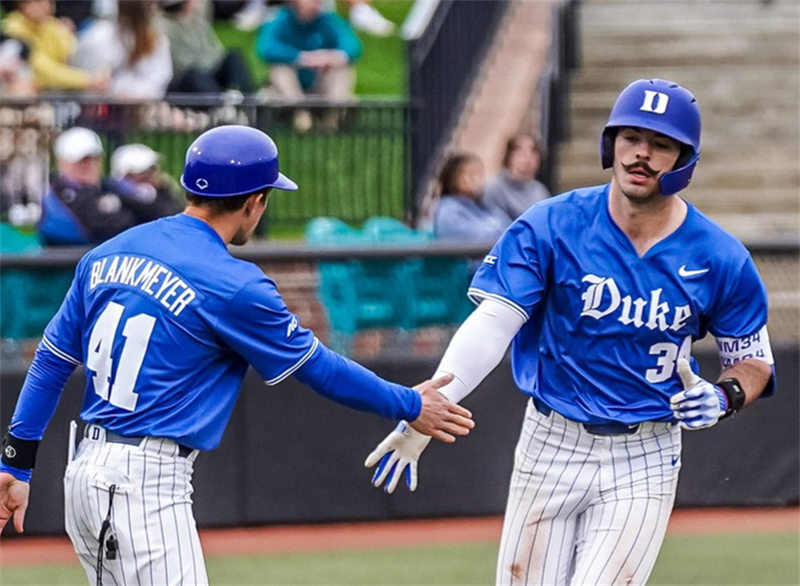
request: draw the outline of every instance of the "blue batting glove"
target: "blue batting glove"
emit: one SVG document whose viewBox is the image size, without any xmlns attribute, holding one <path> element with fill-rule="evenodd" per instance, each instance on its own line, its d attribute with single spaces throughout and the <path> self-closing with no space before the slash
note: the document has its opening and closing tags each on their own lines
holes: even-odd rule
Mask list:
<svg viewBox="0 0 800 586">
<path fill-rule="evenodd" d="M 678 371 L 684 386 L 684 391 L 677 393 L 671 397 L 670 404 L 673 414 L 682 428 L 692 430 L 708 428 L 716 424 L 727 409 L 728 405 L 726 396 L 722 389 L 693 373 L 686 359 L 680 358 L 677 363 Z"/>
<path fill-rule="evenodd" d="M 420 456 L 430 441 L 431 437 L 420 433 L 409 426 L 405 421 L 401 421 L 395 429 L 367 456 L 364 466 L 371 467 L 377 463 L 378 467 L 371 481 L 374 487 L 378 487 L 383 483 L 385 493 L 393 493 L 401 478 L 405 476 L 405 482 L 411 492 L 417 488 L 417 463 Z"/>
</svg>

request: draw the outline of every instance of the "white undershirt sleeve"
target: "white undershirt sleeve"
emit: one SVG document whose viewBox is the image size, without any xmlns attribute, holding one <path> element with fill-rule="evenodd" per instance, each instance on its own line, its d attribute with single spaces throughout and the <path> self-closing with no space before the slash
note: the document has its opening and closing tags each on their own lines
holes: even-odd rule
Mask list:
<svg viewBox="0 0 800 586">
<path fill-rule="evenodd" d="M 500 362 L 512 340 L 526 320 L 520 313 L 497 300 L 485 299 L 480 304 L 458 329 L 451 340 L 437 368 L 434 379 L 451 372 L 455 378 L 447 385 L 439 389 L 449 400 L 457 403 L 471 393 Z"/>
</svg>

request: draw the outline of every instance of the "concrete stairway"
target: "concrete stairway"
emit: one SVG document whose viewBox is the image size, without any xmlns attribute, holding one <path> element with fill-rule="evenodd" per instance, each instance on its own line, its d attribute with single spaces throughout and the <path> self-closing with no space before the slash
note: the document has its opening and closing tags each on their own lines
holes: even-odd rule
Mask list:
<svg viewBox="0 0 800 586">
<path fill-rule="evenodd" d="M 800 4 L 795 0 L 774 0 L 766 4 L 755 0 L 665 0 L 661 1 L 621 0 L 587 0 L 581 7 L 582 66 L 572 80 L 570 102 L 570 139 L 560 150 L 558 190 L 605 182 L 611 175 L 599 167 L 599 136 L 617 93 L 630 82 L 639 78 L 658 77 L 677 81 L 696 94 L 703 116 L 702 155 L 692 185 L 683 195 L 743 240 L 800 236 Z"/>
<path fill-rule="evenodd" d="M 538 108 L 534 109 L 530 105 L 537 99 L 538 81 L 546 65 L 550 43 L 554 0 L 537 1 L 525 0 L 510 0 L 511 5 L 498 31 L 497 37 L 483 63 L 451 141 L 451 151 L 472 151 L 484 161 L 488 175 L 494 174 L 500 167 L 507 139 L 523 130 L 534 129 L 539 127 Z"/>
<path fill-rule="evenodd" d="M 454 152 L 467 151 L 475 154 L 483 161 L 488 178 L 499 170 L 507 139 L 515 134 L 539 128 L 538 83 L 547 62 L 547 54 L 550 48 L 553 6 L 562 0 L 506 0 L 511 4 L 498 28 L 498 32 L 482 63 L 467 97 L 466 102 L 438 164 L 440 169 L 446 156 Z M 436 179 L 432 178 L 425 191 L 422 201 L 422 225 L 429 224 L 438 199 Z"/>
</svg>

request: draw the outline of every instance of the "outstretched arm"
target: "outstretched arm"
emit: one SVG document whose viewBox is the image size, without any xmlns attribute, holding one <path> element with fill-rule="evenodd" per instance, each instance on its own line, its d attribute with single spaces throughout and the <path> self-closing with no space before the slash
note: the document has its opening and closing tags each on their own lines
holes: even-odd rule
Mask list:
<svg viewBox="0 0 800 586">
<path fill-rule="evenodd" d="M 455 441 L 455 435 L 466 435 L 473 426 L 470 411 L 447 400 L 438 390 L 443 385 L 450 381 L 450 377 L 440 377 L 436 380 L 423 382 L 413 389 L 384 380 L 371 371 L 353 361 L 330 350 L 320 343 L 312 355 L 294 374 L 298 380 L 329 399 L 352 408 L 373 413 L 387 418 L 409 420 L 421 431 L 446 442 Z"/>
<path fill-rule="evenodd" d="M 35 462 L 36 451 L 45 429 L 56 408 L 62 389 L 75 365 L 60 358 L 47 347 L 46 338 L 38 347 L 22 388 L 9 430 L 4 439 L 2 453 L 0 457 L 0 533 L 13 515 L 16 531 L 22 532 L 25 513 L 28 504 L 29 484 Z"/>
<path fill-rule="evenodd" d="M 476 388 L 501 361 L 511 341 L 524 323 L 523 317 L 503 303 L 488 298 L 482 302 L 455 333 L 437 369 L 434 379 L 448 375 L 453 375 L 452 381 L 442 387 L 439 391 L 456 404 Z M 386 492 L 393 492 L 401 476 L 405 475 L 407 485 L 412 492 L 417 487 L 417 460 L 432 439 L 402 422 L 369 454 L 364 465 L 369 468 L 380 462 L 371 482 L 377 487 L 384 483 Z"/>
<path fill-rule="evenodd" d="M 14 526 L 17 532 L 22 533 L 25 514 L 28 504 L 30 486 L 28 482 L 19 480 L 9 473 L 4 472 L 0 472 L 0 533 L 13 515 L 14 522 Z"/>
</svg>

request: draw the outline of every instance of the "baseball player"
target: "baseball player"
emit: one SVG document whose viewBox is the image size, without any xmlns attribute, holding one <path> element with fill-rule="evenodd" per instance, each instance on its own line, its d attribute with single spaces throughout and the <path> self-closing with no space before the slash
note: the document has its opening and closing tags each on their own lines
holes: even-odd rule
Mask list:
<svg viewBox="0 0 800 586">
<path fill-rule="evenodd" d="M 441 361 L 436 377 L 449 372 L 455 377 L 441 392 L 459 402 L 499 363 L 512 340 L 512 368 L 516 385 L 530 397 L 515 456 L 496 573 L 497 584 L 644 584 L 653 568 L 672 509 L 680 465 L 681 431 L 709 428 L 761 396 L 774 393 L 773 359 L 767 331 L 766 291 L 744 246 L 676 194 L 688 186 L 700 152 L 700 112 L 693 94 L 672 81 L 655 79 L 634 81 L 618 97 L 601 136 L 602 166 L 614 170 L 609 184 L 575 190 L 531 206 L 501 237 L 476 273 L 467 294 L 479 305 L 455 334 Z M 417 460 L 430 439 L 402 423 L 367 457 L 366 466 L 379 465 L 372 482 L 391 493 L 404 475 L 411 491 L 415 489 Z M 715 384 L 696 376 L 690 368 L 690 344 L 709 332 L 716 338 L 723 369 Z"/>
<path fill-rule="evenodd" d="M 272 140 L 265 133 L 245 126 L 222 126 L 200 135 L 189 148 L 181 181 L 189 203 L 184 213 L 135 227 L 88 252 L 77 265 L 74 281 L 59 311 L 47 327 L 25 381 L 4 444 L 0 474 L 0 530 L 13 514 L 16 528 L 22 532 L 36 450 L 68 376 L 81 363 L 87 372 L 81 419 L 86 423 L 81 441 L 65 472 L 66 528 L 91 583 L 136 584 L 206 584 L 207 577 L 191 507 L 193 463 L 199 451 L 215 449 L 229 419 L 249 363 L 272 386 L 292 375 L 332 401 L 397 420 L 407 418 L 421 432 L 449 442 L 472 428 L 471 414 L 435 391 L 450 379 L 426 382 L 413 389 L 385 381 L 363 367 L 329 350 L 288 311 L 275 285 L 256 265 L 231 257 L 227 244 L 244 245 L 263 215 L 271 189 L 296 190 L 298 185 L 278 171 L 278 152 Z"/>
</svg>

